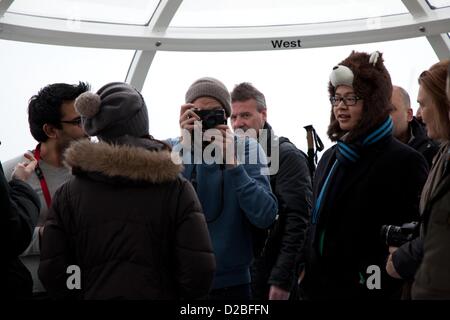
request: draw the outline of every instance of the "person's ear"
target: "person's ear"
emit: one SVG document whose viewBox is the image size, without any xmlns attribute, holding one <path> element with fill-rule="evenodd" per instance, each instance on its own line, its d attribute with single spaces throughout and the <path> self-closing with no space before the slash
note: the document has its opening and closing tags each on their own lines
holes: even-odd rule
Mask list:
<svg viewBox="0 0 450 320">
<path fill-rule="evenodd" d="M 409 122 L 413 120 L 413 110 L 412 108 L 408 108 L 407 113 L 407 121 Z"/>
<path fill-rule="evenodd" d="M 264 109 L 261 111 L 262 117 L 265 123 L 267 120 L 267 109 Z"/>
<path fill-rule="evenodd" d="M 43 125 L 43 130 L 46 135 L 50 138 L 57 138 L 58 134 L 58 130 L 55 126 L 46 123 L 46 124 Z"/>
</svg>

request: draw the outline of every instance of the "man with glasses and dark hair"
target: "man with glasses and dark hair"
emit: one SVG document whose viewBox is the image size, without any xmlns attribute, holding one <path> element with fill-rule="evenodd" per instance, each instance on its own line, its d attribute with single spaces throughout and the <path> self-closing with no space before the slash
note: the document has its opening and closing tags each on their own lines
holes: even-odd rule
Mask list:
<svg viewBox="0 0 450 320">
<path fill-rule="evenodd" d="M 81 119 L 74 107 L 74 102 L 77 97 L 90 89 L 89 84 L 81 82 L 76 85 L 61 83 L 51 84 L 41 89 L 38 94 L 31 97 L 28 108 L 28 117 L 31 134 L 39 144 L 30 152 L 39 161 L 34 173 L 27 181 L 40 197 L 41 207 L 38 223 L 34 231 L 31 243 L 20 258 L 31 273 L 33 278 L 33 294 L 37 298 L 46 296 L 45 291 L 37 276 L 37 270 L 40 258 L 40 237 L 43 231 L 43 225 L 46 219 L 53 195 L 58 188 L 71 177 L 71 173 L 63 164 L 63 153 L 72 141 L 88 137 L 81 127 Z M 15 166 L 27 160 L 23 154 L 4 163 L 5 177 L 10 180 Z"/>
</svg>

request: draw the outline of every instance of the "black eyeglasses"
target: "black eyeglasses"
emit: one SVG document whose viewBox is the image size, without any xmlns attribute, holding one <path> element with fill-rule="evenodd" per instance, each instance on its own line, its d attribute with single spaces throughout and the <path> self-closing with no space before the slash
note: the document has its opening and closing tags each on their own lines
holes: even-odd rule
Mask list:
<svg viewBox="0 0 450 320">
<path fill-rule="evenodd" d="M 82 120 L 81 122 L 81 118 L 77 118 L 73 120 L 60 121 L 61 123 L 65 123 L 78 126 L 81 126 Z"/>
<path fill-rule="evenodd" d="M 355 96 L 347 96 L 345 97 L 333 96 L 329 99 L 331 103 L 331 104 L 336 107 L 337 106 L 343 101 L 345 106 L 355 106 L 358 100 L 362 100 L 362 98 Z"/>
</svg>

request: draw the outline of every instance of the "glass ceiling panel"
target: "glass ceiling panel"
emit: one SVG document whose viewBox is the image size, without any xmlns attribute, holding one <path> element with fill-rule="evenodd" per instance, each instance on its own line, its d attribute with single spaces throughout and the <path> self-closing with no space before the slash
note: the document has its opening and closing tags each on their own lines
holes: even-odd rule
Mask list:
<svg viewBox="0 0 450 320">
<path fill-rule="evenodd" d="M 364 18 L 371 18 L 388 15 L 407 13 L 409 12 L 400 0 L 368 0 L 364 1 L 356 0 L 344 0 L 340 1 L 332 0 L 247 0 L 184 0 L 173 19 L 170 25 L 178 27 L 228 27 L 278 25 L 312 23 Z"/>
<path fill-rule="evenodd" d="M 328 100 L 328 84 L 329 74 L 333 67 L 349 55 L 352 50 L 371 52 L 378 50 L 382 52 L 393 83 L 401 86 L 410 93 L 412 109 L 417 110 L 418 77 L 422 71 L 427 69 L 439 60 L 425 37 L 403 40 L 337 47 L 291 50 L 248 52 L 157 52 L 142 91 L 149 111 L 150 132 L 155 138 L 165 139 L 179 135 L 179 110 L 184 101 L 185 93 L 190 84 L 200 77 L 209 76 L 219 79 L 231 90 L 239 82 L 251 82 L 265 94 L 268 107 L 268 121 L 279 136 L 286 136 L 303 150 L 307 150 L 305 126 L 312 123 L 326 147 L 333 145 L 326 135 L 330 117 L 330 104 Z M 176 70 L 175 78 L 170 70 Z M 405 58 L 404 52 L 408 52 L 408 59 Z"/>
<path fill-rule="evenodd" d="M 432 6 L 436 8 L 450 7 L 450 0 L 428 0 L 427 2 Z"/>
<path fill-rule="evenodd" d="M 134 50 L 122 50 L 81 48 L 46 45 L 0 40 L 0 89 L 0 161 L 5 161 L 34 147 L 36 142 L 30 134 L 27 115 L 28 100 L 42 88 L 48 84 L 61 82 L 74 84 L 81 81 L 90 82 L 92 90 L 96 91 L 106 83 L 114 81 L 124 81 L 131 61 L 134 54 Z"/>
<path fill-rule="evenodd" d="M 144 25 L 148 23 L 160 0 L 38 0 L 15 0 L 10 7 L 7 12 L 15 13 L 73 20 L 101 22 L 127 24 Z"/>
</svg>

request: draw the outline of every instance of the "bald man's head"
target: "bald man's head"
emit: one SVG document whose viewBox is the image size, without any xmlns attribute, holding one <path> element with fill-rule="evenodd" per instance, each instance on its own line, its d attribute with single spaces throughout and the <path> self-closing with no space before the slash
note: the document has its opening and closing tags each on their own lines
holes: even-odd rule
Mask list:
<svg viewBox="0 0 450 320">
<path fill-rule="evenodd" d="M 393 120 L 394 126 L 394 136 L 401 141 L 405 143 L 409 141 L 410 136 L 409 127 L 409 123 L 413 118 L 413 111 L 411 107 L 410 98 L 408 93 L 402 88 L 398 86 L 393 86 L 393 90 L 391 100 L 394 108 L 391 114 Z"/>
</svg>

